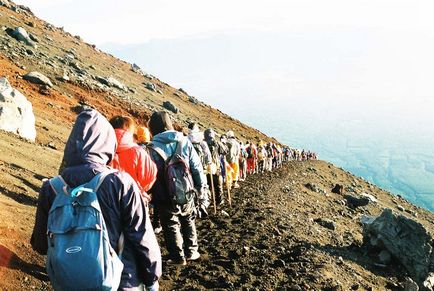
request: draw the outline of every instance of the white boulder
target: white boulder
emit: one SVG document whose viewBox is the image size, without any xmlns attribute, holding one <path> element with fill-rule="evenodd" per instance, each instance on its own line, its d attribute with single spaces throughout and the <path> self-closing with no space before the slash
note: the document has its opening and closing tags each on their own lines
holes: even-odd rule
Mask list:
<svg viewBox="0 0 434 291">
<path fill-rule="evenodd" d="M 17 90 L 12 87 L 6 78 L 0 76 L 0 130 L 11 132 L 31 141 L 34 142 L 36 137 L 35 121 L 35 117 L 33 113 L 32 104 L 28 101 L 26 97 Z"/>
</svg>

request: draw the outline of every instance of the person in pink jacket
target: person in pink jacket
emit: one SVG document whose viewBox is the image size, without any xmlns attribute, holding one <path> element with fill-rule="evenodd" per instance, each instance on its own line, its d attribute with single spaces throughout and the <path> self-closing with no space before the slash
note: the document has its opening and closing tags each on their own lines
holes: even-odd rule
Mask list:
<svg viewBox="0 0 434 291">
<path fill-rule="evenodd" d="M 111 164 L 111 166 L 121 171 L 129 173 L 138 185 L 144 198 L 149 202 L 151 197 L 146 192 L 150 190 L 156 179 L 157 171 L 157 167 L 150 157 L 146 150 L 134 142 L 135 123 L 132 118 L 125 116 L 115 116 L 110 120 L 110 124 L 114 127 L 118 144 L 115 156 Z"/>
</svg>

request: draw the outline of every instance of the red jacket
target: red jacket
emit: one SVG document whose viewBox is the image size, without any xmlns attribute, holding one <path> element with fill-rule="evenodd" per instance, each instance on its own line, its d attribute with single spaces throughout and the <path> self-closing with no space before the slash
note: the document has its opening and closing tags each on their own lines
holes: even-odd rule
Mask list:
<svg viewBox="0 0 434 291">
<path fill-rule="evenodd" d="M 147 192 L 153 185 L 156 179 L 157 172 L 157 168 L 147 152 L 133 141 L 133 134 L 129 131 L 121 129 L 115 129 L 116 136 L 118 144 L 116 151 L 116 153 L 111 165 L 118 170 L 129 173 L 137 183 L 142 192 Z"/>
</svg>

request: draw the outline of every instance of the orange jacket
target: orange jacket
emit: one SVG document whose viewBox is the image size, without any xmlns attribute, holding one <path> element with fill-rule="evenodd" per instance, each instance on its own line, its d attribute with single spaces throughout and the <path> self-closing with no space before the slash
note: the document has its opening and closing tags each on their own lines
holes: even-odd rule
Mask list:
<svg viewBox="0 0 434 291">
<path fill-rule="evenodd" d="M 145 192 L 149 190 L 155 182 L 157 173 L 157 167 L 147 152 L 133 141 L 133 133 L 122 129 L 115 129 L 116 136 L 118 144 L 115 156 L 111 164 L 112 167 L 130 174 L 137 183 L 142 192 Z"/>
</svg>

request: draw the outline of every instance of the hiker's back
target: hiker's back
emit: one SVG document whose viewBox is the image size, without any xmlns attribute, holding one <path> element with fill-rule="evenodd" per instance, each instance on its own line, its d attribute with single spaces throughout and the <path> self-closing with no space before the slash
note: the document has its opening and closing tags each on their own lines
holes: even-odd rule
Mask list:
<svg viewBox="0 0 434 291">
<path fill-rule="evenodd" d="M 114 171 L 106 171 L 97 175 L 89 182 L 81 186 L 71 189 L 60 176 L 50 179 L 50 184 L 57 194 L 49 211 L 47 229 L 48 238 L 47 271 L 53 286 L 55 290 L 83 290 L 87 289 L 100 290 L 117 290 L 120 283 L 123 265 L 116 253 L 111 247 L 106 226 L 98 200 L 96 192 L 107 174 Z"/>
</svg>

